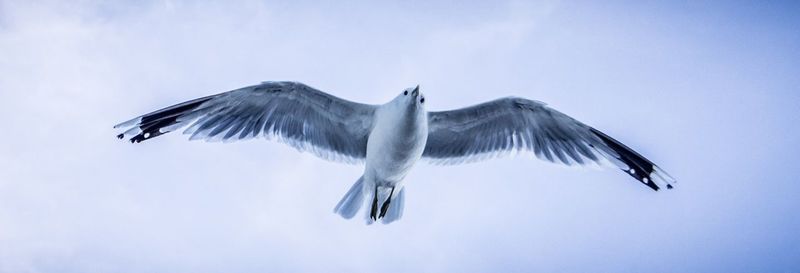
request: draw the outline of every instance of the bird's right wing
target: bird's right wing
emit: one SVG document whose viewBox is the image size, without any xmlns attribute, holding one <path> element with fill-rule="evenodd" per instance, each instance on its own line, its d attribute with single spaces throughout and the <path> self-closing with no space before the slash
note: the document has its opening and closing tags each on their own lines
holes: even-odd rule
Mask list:
<svg viewBox="0 0 800 273">
<path fill-rule="evenodd" d="M 543 103 L 526 99 L 509 97 L 455 110 L 428 113 L 429 132 L 426 146 L 422 156 L 435 163 L 444 164 L 455 164 L 490 158 L 494 155 L 506 153 L 516 150 L 530 151 L 540 158 L 550 161 L 559 161 L 568 165 L 574 163 L 582 164 L 607 159 L 642 183 L 655 190 L 661 187 L 671 188 L 676 181 L 657 166 L 625 145 L 599 131 L 547 106 Z"/>
<path fill-rule="evenodd" d="M 190 139 L 233 141 L 260 136 L 273 137 L 301 151 L 310 151 L 316 155 L 325 159 L 350 163 L 362 162 L 365 158 L 367 139 L 372 127 L 376 106 L 352 102 L 327 94 L 301 83 L 293 82 L 265 82 L 258 85 L 246 87 L 219 94 L 196 99 L 142 115 L 114 127 L 128 129 L 117 138 L 129 137 L 131 142 L 136 143 L 146 140 L 191 124 L 183 133 L 191 135 Z"/>
</svg>

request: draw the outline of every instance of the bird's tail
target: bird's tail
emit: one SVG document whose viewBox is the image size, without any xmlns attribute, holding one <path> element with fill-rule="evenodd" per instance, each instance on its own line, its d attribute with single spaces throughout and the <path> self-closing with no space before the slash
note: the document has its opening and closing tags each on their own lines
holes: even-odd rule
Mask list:
<svg viewBox="0 0 800 273">
<path fill-rule="evenodd" d="M 363 191 L 364 178 L 362 175 L 348 191 L 335 207 L 334 212 L 346 219 L 352 219 L 362 206 L 364 198 Z"/>
<path fill-rule="evenodd" d="M 380 218 L 383 224 L 388 224 L 395 221 L 400 219 L 402 217 L 404 205 L 404 194 L 405 186 L 392 198 L 392 200 L 384 217 Z"/>
<path fill-rule="evenodd" d="M 391 197 L 388 189 L 383 189 L 376 191 L 375 188 L 369 189 L 365 189 L 365 185 L 364 178 L 362 175 L 354 184 L 342 198 L 334 209 L 334 212 L 346 219 L 350 219 L 354 217 L 364 204 L 365 197 L 369 200 L 387 200 L 391 198 L 391 202 L 377 202 L 372 208 L 368 208 L 365 213 L 368 224 L 373 224 L 375 220 L 379 220 L 385 225 L 400 219 L 402 217 L 404 205 L 404 188 L 402 188 Z M 386 207 L 385 213 L 381 213 L 373 219 L 372 214 L 377 214 L 384 203 Z M 374 196 L 377 192 L 379 196 Z"/>
<path fill-rule="evenodd" d="M 369 226 L 379 220 L 383 224 L 388 224 L 398 220 L 402 217 L 404 205 L 404 191 L 405 187 L 400 186 L 396 187 L 381 186 L 376 188 L 368 186 L 365 190 L 364 195 L 366 199 L 367 207 L 364 214 L 366 222 Z"/>
</svg>

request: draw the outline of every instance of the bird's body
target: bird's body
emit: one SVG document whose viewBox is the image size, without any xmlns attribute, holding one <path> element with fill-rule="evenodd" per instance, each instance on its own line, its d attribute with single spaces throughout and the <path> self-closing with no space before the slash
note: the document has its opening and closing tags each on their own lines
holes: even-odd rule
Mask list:
<svg viewBox="0 0 800 273">
<path fill-rule="evenodd" d="M 352 218 L 365 203 L 368 208 L 365 214 L 368 224 L 380 220 L 384 223 L 396 221 L 402 216 L 404 197 L 403 180 L 418 161 L 424 158 L 435 163 L 454 164 L 479 160 L 516 150 L 528 151 L 547 161 L 560 161 L 565 164 L 582 164 L 607 160 L 652 189 L 671 188 L 675 180 L 654 164 L 631 149 L 599 131 L 575 120 L 536 101 L 510 97 L 451 111 L 429 112 L 425 109 L 425 99 L 418 87 L 406 89 L 388 103 L 381 105 L 362 104 L 343 100 L 296 82 L 266 82 L 261 84 L 189 101 L 146 114 L 115 126 L 128 128 L 119 138 L 129 137 L 134 144 L 189 125 L 184 134 L 191 134 L 190 139 L 233 141 L 260 136 L 274 137 L 302 151 L 309 151 L 325 159 L 348 162 L 365 162 L 364 172 L 333 210 L 345 218 Z"/>
<path fill-rule="evenodd" d="M 427 138 L 427 113 L 417 99 L 418 95 L 404 96 L 398 97 L 386 104 L 382 105 L 376 110 L 375 123 L 368 139 L 365 172 L 365 177 L 373 180 L 376 185 L 390 187 L 399 184 L 422 155 Z"/>
<path fill-rule="evenodd" d="M 363 176 L 364 181 L 363 192 L 374 195 L 371 200 L 379 200 L 371 205 L 374 206 L 378 203 L 383 203 L 393 197 L 393 191 L 402 191 L 402 183 L 406 175 L 421 157 L 424 150 L 428 134 L 427 125 L 427 114 L 420 100 L 419 89 L 403 91 L 411 94 L 398 95 L 395 99 L 379 107 L 375 113 L 374 125 L 368 138 L 365 170 Z M 375 220 L 377 213 L 377 208 L 374 213 L 370 213 L 371 220 Z"/>
</svg>

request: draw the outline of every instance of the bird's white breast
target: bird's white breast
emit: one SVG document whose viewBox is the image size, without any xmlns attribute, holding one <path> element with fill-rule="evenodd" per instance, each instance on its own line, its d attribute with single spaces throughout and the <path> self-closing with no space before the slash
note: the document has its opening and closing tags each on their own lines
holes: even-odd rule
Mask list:
<svg viewBox="0 0 800 273">
<path fill-rule="evenodd" d="M 424 109 L 414 109 L 402 103 L 390 103 L 380 107 L 376 112 L 375 125 L 368 139 L 366 161 L 366 174 L 374 179 L 375 183 L 382 185 L 395 185 L 401 181 L 416 162 L 420 159 L 427 140 L 427 115 Z"/>
</svg>

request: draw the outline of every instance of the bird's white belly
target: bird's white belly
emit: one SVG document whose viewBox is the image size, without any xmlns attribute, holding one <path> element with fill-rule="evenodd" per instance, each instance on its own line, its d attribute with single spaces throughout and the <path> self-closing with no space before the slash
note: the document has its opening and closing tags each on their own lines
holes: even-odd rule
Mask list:
<svg viewBox="0 0 800 273">
<path fill-rule="evenodd" d="M 407 149 L 399 149 L 395 147 L 390 142 L 385 145 L 376 145 L 375 149 L 367 154 L 367 172 L 372 174 L 376 183 L 381 184 L 394 184 L 401 181 L 421 156 L 422 150 L 420 147 L 424 148 L 424 145 L 400 146 Z"/>
<path fill-rule="evenodd" d="M 377 185 L 386 186 L 394 186 L 401 182 L 406 175 L 414 165 L 421 158 L 427 139 L 427 122 L 416 122 L 410 127 L 399 126 L 395 121 L 387 120 L 386 122 L 377 124 L 369 138 L 367 147 L 366 164 L 366 168 L 365 172 Z"/>
</svg>

